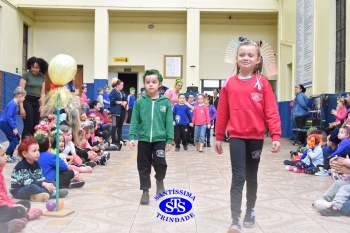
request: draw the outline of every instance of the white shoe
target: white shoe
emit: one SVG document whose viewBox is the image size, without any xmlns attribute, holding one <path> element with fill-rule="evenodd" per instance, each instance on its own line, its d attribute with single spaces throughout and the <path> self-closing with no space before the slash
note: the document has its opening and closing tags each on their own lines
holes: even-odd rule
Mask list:
<svg viewBox="0 0 350 233">
<path fill-rule="evenodd" d="M 329 176 L 328 172 L 324 170 L 322 171 L 320 171 L 314 174 L 317 176 Z"/>
<path fill-rule="evenodd" d="M 312 205 L 315 209 L 319 211 L 329 208 L 331 206 L 331 202 L 329 202 L 323 199 L 318 199 L 320 200 L 316 200 Z"/>
</svg>

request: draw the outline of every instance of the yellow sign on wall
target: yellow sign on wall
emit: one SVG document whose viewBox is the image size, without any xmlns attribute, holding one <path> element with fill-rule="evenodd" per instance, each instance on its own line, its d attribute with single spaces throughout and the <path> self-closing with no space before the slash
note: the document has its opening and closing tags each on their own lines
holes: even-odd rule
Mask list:
<svg viewBox="0 0 350 233">
<path fill-rule="evenodd" d="M 127 57 L 114 57 L 114 62 L 128 62 L 129 60 L 129 58 Z"/>
</svg>

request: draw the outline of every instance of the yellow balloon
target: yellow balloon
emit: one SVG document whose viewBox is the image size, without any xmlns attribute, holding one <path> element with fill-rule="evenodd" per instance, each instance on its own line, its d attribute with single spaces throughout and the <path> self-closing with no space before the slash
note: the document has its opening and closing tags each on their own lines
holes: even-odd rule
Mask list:
<svg viewBox="0 0 350 233">
<path fill-rule="evenodd" d="M 68 55 L 62 54 L 58 54 L 50 61 L 48 71 L 49 76 L 52 83 L 57 86 L 62 85 L 64 85 L 71 81 L 75 76 L 77 71 L 77 66 L 76 62 L 74 58 Z"/>
</svg>

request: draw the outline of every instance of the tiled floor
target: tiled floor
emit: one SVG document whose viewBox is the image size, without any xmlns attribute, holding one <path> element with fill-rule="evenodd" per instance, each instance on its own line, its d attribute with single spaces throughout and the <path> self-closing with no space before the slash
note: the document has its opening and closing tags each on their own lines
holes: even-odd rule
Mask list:
<svg viewBox="0 0 350 233">
<path fill-rule="evenodd" d="M 168 170 L 165 184 L 167 189 L 176 188 L 192 192 L 197 197 L 193 203 L 193 212 L 196 218 L 180 223 L 171 223 L 162 221 L 156 217 L 159 203 L 152 198 L 149 206 L 143 206 L 139 204 L 141 194 L 136 163 L 136 151 L 124 146 L 121 152 L 113 152 L 111 157 L 106 166 L 99 166 L 95 167 L 92 174 L 80 174 L 81 179 L 86 180 L 86 185 L 79 189 L 70 189 L 68 197 L 63 199 L 65 203 L 65 207 L 76 211 L 73 214 L 63 218 L 42 217 L 38 220 L 30 221 L 23 232 L 85 232 L 130 232 L 134 233 L 145 232 L 174 232 L 225 233 L 230 223 L 229 193 L 231 176 L 228 144 L 224 142 L 224 155 L 216 154 L 213 147 L 205 149 L 204 153 L 197 153 L 194 147 L 190 146 L 188 151 L 175 152 L 174 149 L 167 154 Z M 283 138 L 281 152 L 275 155 L 270 152 L 270 139 L 266 139 L 259 171 L 259 180 L 258 199 L 256 208 L 257 222 L 255 228 L 242 230 L 246 232 L 333 232 L 350 232 L 348 217 L 323 217 L 310 206 L 314 200 L 319 199 L 332 182 L 331 178 L 292 173 L 285 170 L 282 161 L 288 159 L 290 150 L 297 148 Z M 10 187 L 10 175 L 14 164 L 6 164 L 4 172 L 7 186 Z M 34 206 L 44 208 L 46 203 L 32 203 Z M 153 186 L 150 191 L 152 195 L 156 192 Z"/>
</svg>

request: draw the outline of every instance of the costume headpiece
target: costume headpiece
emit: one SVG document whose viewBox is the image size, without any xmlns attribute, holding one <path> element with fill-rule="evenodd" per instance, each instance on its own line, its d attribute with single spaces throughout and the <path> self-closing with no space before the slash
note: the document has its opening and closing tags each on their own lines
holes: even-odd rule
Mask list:
<svg viewBox="0 0 350 233">
<path fill-rule="evenodd" d="M 262 67 L 260 74 L 260 75 L 255 86 L 256 87 L 260 90 L 261 89 L 261 85 L 260 80 L 262 74 L 265 73 L 266 76 L 273 76 L 278 74 L 277 69 L 276 61 L 275 60 L 275 55 L 272 50 L 270 45 L 264 41 L 260 40 L 256 42 L 252 41 L 245 37 L 241 37 L 237 38 L 233 38 L 229 43 L 226 50 L 225 55 L 225 62 L 235 64 L 234 68 L 230 76 L 234 73 L 235 70 L 237 65 L 236 61 L 237 51 L 240 44 L 244 43 L 248 43 L 250 42 L 259 48 L 260 52 Z"/>
<path fill-rule="evenodd" d="M 116 78 L 113 78 L 111 82 L 112 88 L 116 87 L 117 86 L 118 78 L 114 77 Z"/>
</svg>

